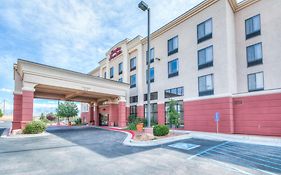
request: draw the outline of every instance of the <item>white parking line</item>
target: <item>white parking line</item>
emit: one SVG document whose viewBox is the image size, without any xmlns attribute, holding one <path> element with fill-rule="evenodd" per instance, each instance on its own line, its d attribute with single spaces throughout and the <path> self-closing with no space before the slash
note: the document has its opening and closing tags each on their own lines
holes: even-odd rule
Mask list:
<svg viewBox="0 0 281 175">
<path fill-rule="evenodd" d="M 188 160 L 194 159 L 193 158 L 203 154 L 218 147 L 226 144 L 230 142 L 225 141 L 227 142 L 224 142 L 220 144 L 207 149 L 201 152 L 196 154 L 189 157 Z"/>
</svg>

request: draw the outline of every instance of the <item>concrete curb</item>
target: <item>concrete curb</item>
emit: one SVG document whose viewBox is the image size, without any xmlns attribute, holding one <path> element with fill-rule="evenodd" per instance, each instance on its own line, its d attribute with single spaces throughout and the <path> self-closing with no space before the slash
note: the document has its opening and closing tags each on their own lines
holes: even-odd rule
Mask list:
<svg viewBox="0 0 281 175">
<path fill-rule="evenodd" d="M 211 140 L 227 141 L 243 143 L 252 144 L 263 145 L 270 146 L 274 146 L 281 147 L 281 137 L 262 136 L 245 135 L 229 134 L 214 133 L 198 132 L 190 131 L 190 134 L 192 138 L 204 139 Z"/>
<path fill-rule="evenodd" d="M 119 130 L 107 128 L 97 127 L 98 128 L 111 131 L 121 132 L 127 134 L 127 137 L 124 139 L 123 144 L 127 146 L 143 147 L 156 146 L 173 142 L 188 139 L 192 138 L 191 137 L 190 135 L 182 135 L 169 138 L 165 138 L 148 141 L 136 141 L 132 139 L 133 137 L 133 136 L 129 131 Z M 190 133 L 185 131 L 184 131 L 184 133 Z M 173 132 L 177 132 L 179 131 L 175 131 Z M 180 130 L 179 132 L 181 132 Z"/>
<path fill-rule="evenodd" d="M 42 132 L 44 133 L 36 134 L 24 134 L 14 135 L 10 135 L 2 136 L 2 138 L 12 139 L 25 138 L 40 137 L 47 136 L 51 135 L 51 134 L 47 132 Z"/>
</svg>

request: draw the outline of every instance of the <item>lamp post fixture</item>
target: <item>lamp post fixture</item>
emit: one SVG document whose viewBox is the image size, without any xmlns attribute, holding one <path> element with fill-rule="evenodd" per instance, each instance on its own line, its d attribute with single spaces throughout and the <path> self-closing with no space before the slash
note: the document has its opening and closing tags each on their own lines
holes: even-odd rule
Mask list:
<svg viewBox="0 0 281 175">
<path fill-rule="evenodd" d="M 146 11 L 148 12 L 147 31 L 148 32 L 147 39 L 147 126 L 148 128 L 151 127 L 151 117 L 150 108 L 151 110 L 150 101 L 150 90 L 151 92 L 150 83 L 151 83 L 150 80 L 150 48 L 150 9 L 147 4 L 143 1 L 141 1 L 138 5 L 138 6 L 141 10 Z"/>
</svg>

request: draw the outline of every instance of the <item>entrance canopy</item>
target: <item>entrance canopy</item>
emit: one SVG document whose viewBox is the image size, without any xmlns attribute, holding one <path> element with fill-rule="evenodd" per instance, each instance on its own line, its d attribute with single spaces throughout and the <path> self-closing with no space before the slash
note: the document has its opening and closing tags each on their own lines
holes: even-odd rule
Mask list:
<svg viewBox="0 0 281 175">
<path fill-rule="evenodd" d="M 115 81 L 73 71 L 64 69 L 41 64 L 19 59 L 14 66 L 14 78 L 15 82 L 14 99 L 14 114 L 13 129 L 16 123 L 21 125 L 15 128 L 22 128 L 22 124 L 32 120 L 33 102 L 33 98 L 53 99 L 58 100 L 75 101 L 98 105 L 99 102 L 107 101 L 109 103 L 117 104 L 121 102 L 124 103 L 125 108 L 126 98 L 129 92 L 129 84 Z"/>
</svg>

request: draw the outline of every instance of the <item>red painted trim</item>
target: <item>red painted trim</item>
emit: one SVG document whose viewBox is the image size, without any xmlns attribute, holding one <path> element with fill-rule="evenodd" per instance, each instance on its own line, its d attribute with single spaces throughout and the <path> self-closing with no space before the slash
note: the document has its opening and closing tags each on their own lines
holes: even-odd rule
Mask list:
<svg viewBox="0 0 281 175">
<path fill-rule="evenodd" d="M 135 136 L 135 132 L 131 130 L 127 130 L 115 128 L 108 127 L 104 126 L 105 127 L 100 127 L 108 130 L 119 131 L 126 132 L 131 134 L 131 138 L 132 140 Z"/>
</svg>

